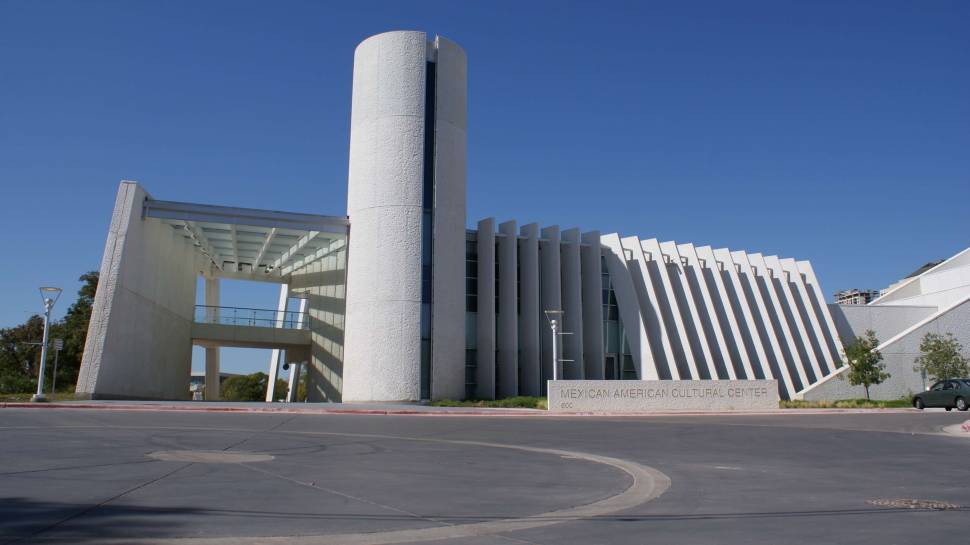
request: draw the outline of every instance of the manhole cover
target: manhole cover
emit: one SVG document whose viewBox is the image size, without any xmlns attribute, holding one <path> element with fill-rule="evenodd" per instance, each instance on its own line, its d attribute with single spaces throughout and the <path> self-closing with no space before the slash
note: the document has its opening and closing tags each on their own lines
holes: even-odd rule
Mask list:
<svg viewBox="0 0 970 545">
<path fill-rule="evenodd" d="M 221 463 L 226 464 L 241 463 L 264 462 L 273 460 L 274 456 L 266 454 L 248 452 L 230 451 L 181 450 L 172 450 L 168 451 L 158 451 L 150 453 L 146 456 L 163 461 L 169 461 L 199 463 L 217 464 Z"/>
<path fill-rule="evenodd" d="M 913 509 L 936 510 L 943 510 L 960 509 L 959 505 L 948 502 L 935 500 L 907 499 L 876 499 L 867 501 L 873 505 L 884 507 Z"/>
</svg>

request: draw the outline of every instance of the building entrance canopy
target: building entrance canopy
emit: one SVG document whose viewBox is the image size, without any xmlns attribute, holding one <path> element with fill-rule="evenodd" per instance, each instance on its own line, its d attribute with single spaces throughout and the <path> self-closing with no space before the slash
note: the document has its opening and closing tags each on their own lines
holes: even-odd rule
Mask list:
<svg viewBox="0 0 970 545">
<path fill-rule="evenodd" d="M 346 216 L 333 216 L 165 201 L 146 198 L 143 205 L 142 217 L 159 219 L 174 228 L 184 231 L 184 235 L 213 265 L 213 275 L 221 277 L 281 282 L 293 271 L 325 255 L 333 241 L 347 238 L 350 223 Z"/>
</svg>

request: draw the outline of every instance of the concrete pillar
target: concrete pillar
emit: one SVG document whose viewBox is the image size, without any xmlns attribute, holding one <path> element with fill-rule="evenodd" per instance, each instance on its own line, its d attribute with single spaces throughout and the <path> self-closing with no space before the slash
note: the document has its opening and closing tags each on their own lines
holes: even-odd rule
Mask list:
<svg viewBox="0 0 970 545">
<path fill-rule="evenodd" d="M 463 399 L 465 395 L 465 269 L 466 245 L 467 65 L 465 52 L 456 44 L 439 36 L 430 45 L 435 64 L 434 171 L 433 322 L 431 399 Z"/>
<path fill-rule="evenodd" d="M 497 313 L 497 390 L 497 397 L 501 398 L 515 396 L 519 394 L 519 381 L 518 300 L 518 271 L 517 232 L 515 220 L 499 224 L 499 231 L 503 236 L 499 238 L 498 249 L 499 270 L 498 274 L 499 294 Z"/>
<path fill-rule="evenodd" d="M 477 342 L 476 397 L 483 399 L 494 399 L 496 395 L 495 373 L 496 359 L 496 275 L 495 222 L 492 217 L 477 222 L 477 280 L 478 284 L 477 299 Z"/>
<path fill-rule="evenodd" d="M 205 400 L 210 401 L 220 400 L 220 347 L 205 347 Z M 204 281 L 204 299 L 209 322 L 218 323 L 220 317 L 219 312 L 220 300 L 220 282 L 218 278 L 206 277 Z"/>
<path fill-rule="evenodd" d="M 295 401 L 298 389 L 302 366 L 302 362 L 291 362 L 289 364 L 288 391 L 285 399 L 287 403 L 291 403 Z"/>
<path fill-rule="evenodd" d="M 582 296 L 582 352 L 584 375 L 580 378 L 589 379 L 603 379 L 605 375 L 605 366 L 603 336 L 602 293 L 602 254 L 599 231 L 592 231 L 583 234 L 581 238 L 582 245 L 580 249 Z"/>
<path fill-rule="evenodd" d="M 540 308 L 539 254 L 538 225 L 533 223 L 521 227 L 520 232 L 521 238 L 518 249 L 519 269 L 519 341 L 519 395 L 534 396 L 540 395 L 541 371 L 540 355 L 541 357 L 540 340 L 542 323 L 545 319 Z"/>
<path fill-rule="evenodd" d="M 355 51 L 351 124 L 348 211 L 353 228 L 349 239 L 343 389 L 343 401 L 418 401 L 428 386 L 432 397 L 462 397 L 464 390 L 464 277 L 466 60 L 463 51 L 454 44 L 440 38 L 431 43 L 423 32 L 388 32 L 367 38 Z"/>
<path fill-rule="evenodd" d="M 544 310 L 562 310 L 562 272 L 561 261 L 560 232 L 558 226 L 550 226 L 541 230 L 540 251 L 540 303 L 539 316 L 540 322 L 541 370 L 539 388 L 541 395 L 545 395 L 546 381 L 553 378 L 553 341 L 549 324 L 545 317 Z M 558 367 L 557 376 L 564 379 L 563 368 L 572 365 L 555 362 Z M 569 331 L 560 324 L 559 331 Z M 563 355 L 559 353 L 559 359 L 563 359 Z"/>
<path fill-rule="evenodd" d="M 562 271 L 562 279 L 563 327 L 566 332 L 572 332 L 571 336 L 566 334 L 563 339 L 564 359 L 573 361 L 565 364 L 563 377 L 567 379 L 583 379 L 585 375 L 585 366 L 583 348 L 584 325 L 583 320 L 581 264 L 580 232 L 575 228 L 561 232 L 563 241 L 561 257 Z"/>
<path fill-rule="evenodd" d="M 279 375 L 279 369 L 282 359 L 282 349 L 273 349 L 271 350 L 267 389 L 265 400 L 267 402 L 271 402 L 275 401 L 276 394 L 275 389 L 276 385 L 276 381 Z M 289 284 L 281 284 L 278 302 L 275 327 L 283 327 L 286 315 L 289 297 Z"/>
</svg>

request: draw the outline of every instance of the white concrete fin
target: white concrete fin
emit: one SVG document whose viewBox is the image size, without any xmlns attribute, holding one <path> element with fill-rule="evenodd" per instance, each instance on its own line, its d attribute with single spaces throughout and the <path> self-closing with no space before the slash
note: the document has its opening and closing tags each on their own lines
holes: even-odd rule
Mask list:
<svg viewBox="0 0 970 545">
<path fill-rule="evenodd" d="M 797 292 L 792 294 L 797 297 L 796 303 L 799 302 L 798 311 L 802 321 L 808 324 L 811 330 L 810 346 L 806 348 L 812 350 L 817 358 L 819 367 L 825 366 L 815 373 L 817 381 L 835 369 L 834 361 L 826 343 L 825 334 L 816 314 L 803 276 L 799 270 L 794 259 L 787 258 L 779 260 L 780 265 L 788 274 L 789 283 L 795 286 Z"/>
<path fill-rule="evenodd" d="M 723 267 L 724 262 L 718 260 L 710 246 L 701 246 L 696 249 L 697 255 L 703 264 L 702 268 L 707 270 L 714 285 L 713 291 L 717 293 L 730 333 L 734 349 L 736 350 L 739 361 L 735 361 L 731 371 L 737 375 L 739 370 L 743 370 L 745 378 L 752 379 L 756 377 L 751 364 L 750 357 L 744 337 L 740 329 L 734 306 L 723 280 L 723 268 L 729 268 L 734 271 L 733 263 Z M 725 363 L 730 365 L 730 361 Z"/>
<path fill-rule="evenodd" d="M 692 287 L 688 278 L 688 272 L 685 267 L 686 258 L 680 254 L 675 241 L 660 243 L 661 250 L 671 258 L 671 263 L 667 268 L 675 294 L 682 294 L 689 312 L 690 323 L 685 332 L 690 340 L 692 336 L 701 348 L 705 366 L 708 374 L 707 378 L 715 380 L 719 378 L 712 353 L 704 329 L 704 324 L 697 307 Z M 705 378 L 702 374 L 699 378 Z M 684 320 L 686 326 L 688 321 Z M 693 335 L 690 333 L 693 328 Z"/>
<path fill-rule="evenodd" d="M 749 286 L 750 270 L 746 260 L 742 264 L 736 261 L 731 251 L 727 249 L 717 249 L 712 251 L 720 262 L 724 263 L 724 269 L 731 281 L 732 287 L 746 325 L 743 331 L 747 333 L 758 359 L 760 370 L 763 376 L 770 379 L 776 378 L 771 367 L 771 360 L 764 344 L 765 337 L 769 340 L 769 345 L 772 352 L 771 357 L 780 352 L 770 321 L 765 325 L 767 334 L 763 337 L 759 329 L 754 315 L 754 311 L 762 315 L 763 302 L 760 302 L 760 292 L 753 292 L 750 299 L 744 287 Z M 748 274 L 742 280 L 740 270 L 745 270 Z"/>
<path fill-rule="evenodd" d="M 793 382 L 785 347 L 792 358 L 797 356 L 797 352 L 794 348 L 790 333 L 784 321 L 778 319 L 777 298 L 773 289 L 767 289 L 763 292 L 759 284 L 759 277 L 765 272 L 766 266 L 758 254 L 748 254 L 744 252 L 732 252 L 732 256 L 737 264 L 741 265 L 743 274 L 749 282 L 750 290 L 757 304 L 762 323 L 767 331 L 777 367 L 782 376 L 789 398 L 797 389 Z M 784 342 L 784 347 L 780 341 Z"/>
<path fill-rule="evenodd" d="M 809 261 L 797 261 L 796 266 L 800 273 L 804 275 L 814 295 L 813 310 L 817 316 L 820 316 L 825 327 L 827 349 L 831 353 L 834 364 L 832 371 L 834 373 L 836 367 L 840 366 L 843 352 L 843 346 L 835 324 L 825 300 L 824 293 Z"/>
<path fill-rule="evenodd" d="M 671 281 L 668 269 L 670 266 L 656 239 L 649 239 L 641 241 L 636 237 L 629 237 L 624 239 L 624 247 L 627 247 L 627 240 L 631 244 L 630 249 L 634 249 L 634 245 L 638 240 L 641 251 L 649 254 L 651 260 L 656 263 L 656 267 L 667 302 L 672 315 L 673 324 L 671 336 L 676 336 L 679 342 L 682 355 L 692 379 L 701 379 L 694 353 L 688 335 L 687 329 L 683 319 L 683 315 Z"/>
<path fill-rule="evenodd" d="M 721 322 L 704 273 L 704 268 L 701 264 L 701 259 L 698 255 L 693 245 L 689 243 L 677 246 L 678 253 L 686 260 L 687 266 L 683 269 L 685 281 L 689 283 L 692 274 L 701 297 L 702 303 L 702 308 L 705 312 L 707 320 L 701 320 L 701 333 L 705 334 L 703 325 L 709 325 L 715 340 L 717 348 L 727 376 L 723 377 L 712 375 L 712 378 L 724 378 L 731 380 L 737 379 L 730 351 L 724 336 Z M 713 255 L 710 259 L 713 263 Z"/>
<path fill-rule="evenodd" d="M 813 372 L 814 380 L 818 380 L 823 374 L 819 365 L 818 359 L 812 347 L 811 340 L 800 315 L 785 269 L 776 256 L 762 256 L 767 266 L 772 272 L 772 279 L 765 279 L 776 289 L 779 285 L 782 297 L 780 301 L 782 314 L 778 319 L 784 319 L 790 330 L 792 323 L 795 328 L 793 335 L 796 347 L 799 351 L 799 355 L 801 371 L 798 376 L 806 378 L 802 381 L 803 388 L 814 381 L 807 374 L 804 363 L 806 358 Z"/>
<path fill-rule="evenodd" d="M 618 235 L 614 233 L 601 236 L 601 244 L 608 250 L 605 254 L 607 267 L 617 301 L 619 315 L 622 322 L 634 362 L 641 379 L 657 379 L 659 374 L 650 345 L 645 323 L 641 314 L 643 306 L 637 303 L 640 299 L 636 285 L 643 282 L 635 282 L 634 277 L 627 264 L 625 249 Z M 637 253 L 642 261 L 642 251 Z"/>
</svg>

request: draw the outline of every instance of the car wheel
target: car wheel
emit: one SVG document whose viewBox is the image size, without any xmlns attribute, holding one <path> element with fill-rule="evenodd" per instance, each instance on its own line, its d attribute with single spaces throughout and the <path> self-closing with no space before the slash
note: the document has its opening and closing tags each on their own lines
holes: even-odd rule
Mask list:
<svg viewBox="0 0 970 545">
<path fill-rule="evenodd" d="M 963 398 L 961 397 L 956 399 L 956 408 L 961 411 L 967 411 L 969 407 L 967 401 Z"/>
<path fill-rule="evenodd" d="M 917 409 L 919 410 L 923 410 L 925 408 L 925 404 L 921 398 L 915 398 L 913 402 L 913 406 Z"/>
</svg>

